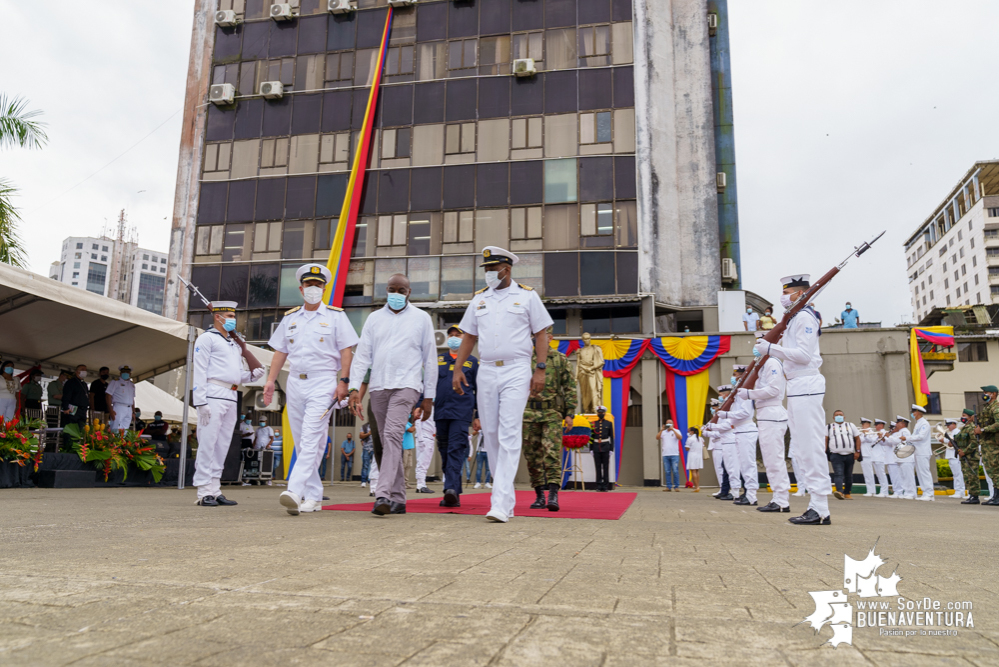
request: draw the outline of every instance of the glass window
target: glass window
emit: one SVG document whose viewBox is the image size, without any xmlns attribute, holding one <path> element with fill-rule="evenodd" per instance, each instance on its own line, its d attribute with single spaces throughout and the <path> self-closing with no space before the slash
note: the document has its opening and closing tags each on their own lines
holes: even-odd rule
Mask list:
<svg viewBox="0 0 999 667">
<path fill-rule="evenodd" d="M 579 166 L 579 199 L 586 202 L 603 201 L 608 201 L 614 198 L 613 184 L 611 177 L 614 166 L 614 157 L 592 157 L 581 159 Z"/>
<path fill-rule="evenodd" d="M 611 64 L 611 50 L 610 25 L 597 25 L 578 29 L 578 67 L 603 67 Z"/>
<path fill-rule="evenodd" d="M 282 227 L 282 223 L 278 222 L 272 222 L 270 223 L 256 223 L 254 232 L 253 247 L 254 252 L 274 252 L 280 250 L 281 246 Z"/>
<path fill-rule="evenodd" d="M 516 277 L 517 282 L 535 289 L 541 296 L 543 293 L 543 272 L 542 268 L 544 259 L 543 253 L 531 253 L 529 254 L 519 254 Z"/>
<path fill-rule="evenodd" d="M 549 160 L 544 163 L 545 183 L 544 188 L 544 203 L 576 202 L 577 198 L 577 180 L 576 159 L 561 159 L 559 160 Z"/>
<path fill-rule="evenodd" d="M 220 300 L 234 301 L 238 304 L 246 303 L 246 299 L 249 271 L 249 265 L 241 264 L 243 265 L 230 265 L 222 267 L 220 287 Z"/>
<path fill-rule="evenodd" d="M 136 306 L 139 308 L 157 314 L 162 314 L 164 297 L 165 280 L 165 276 L 154 275 L 150 274 L 140 274 Z"/>
<path fill-rule="evenodd" d="M 430 254 L 431 244 L 431 223 L 429 217 L 425 217 L 422 219 L 410 221 L 408 231 L 409 235 L 407 249 L 407 255 L 426 255 Z"/>
<path fill-rule="evenodd" d="M 577 116 L 573 113 L 545 117 L 546 130 L 545 135 L 545 157 L 565 157 L 574 156 L 578 153 L 577 145 Z"/>
<path fill-rule="evenodd" d="M 512 119 L 511 124 L 512 133 L 511 146 L 514 149 L 539 148 L 542 146 L 543 126 L 543 117 L 539 117 L 529 118 L 520 118 Z"/>
<path fill-rule="evenodd" d="M 446 125 L 445 144 L 445 154 L 449 154 L 475 153 L 475 123 L 464 123 L 462 124 Z"/>
<path fill-rule="evenodd" d="M 325 79 L 325 88 L 335 88 L 348 87 L 352 85 L 354 56 L 353 52 L 332 53 L 326 56 Z"/>
<path fill-rule="evenodd" d="M 581 65 L 577 65 L 577 40 L 575 27 L 553 30 L 547 30 L 545 36 L 547 51 L 545 64 L 547 70 L 571 69 Z"/>
<path fill-rule="evenodd" d="M 260 164 L 261 168 L 280 168 L 287 167 L 288 163 L 288 151 L 290 143 L 289 138 L 280 138 L 276 139 L 264 139 L 261 143 L 261 155 Z"/>
<path fill-rule="evenodd" d="M 508 247 L 510 238 L 509 231 L 509 209 L 493 209 L 491 210 L 479 210 L 475 212 L 475 241 L 478 248 L 490 246 Z"/>
<path fill-rule="evenodd" d="M 81 249 L 83 248 L 83 244 L 81 243 L 76 243 L 76 247 L 77 249 Z"/>
<path fill-rule="evenodd" d="M 249 285 L 249 294 L 247 302 L 249 308 L 272 307 L 277 305 L 278 298 L 279 266 L 275 264 L 258 264 L 250 266 Z"/>
<path fill-rule="evenodd" d="M 444 78 L 446 74 L 446 62 L 447 43 L 442 41 L 440 42 L 432 42 L 418 45 L 417 68 L 417 79 L 424 81 Z"/>
<path fill-rule="evenodd" d="M 617 274 L 617 294 L 634 294 L 638 292 L 638 254 L 633 252 L 616 252 Z"/>
<path fill-rule="evenodd" d="M 619 153 L 634 153 L 636 148 L 635 113 L 634 109 L 620 109 L 613 112 L 614 124 L 614 130 L 613 134 L 614 142 L 614 152 Z"/>
<path fill-rule="evenodd" d="M 224 228 L 221 224 L 216 226 L 202 226 L 197 228 L 196 244 L 195 251 L 195 255 L 216 255 L 221 254 Z"/>
<path fill-rule="evenodd" d="M 299 290 L 300 284 L 296 277 L 296 273 L 300 265 L 297 264 L 293 265 L 285 265 L 281 266 L 280 282 L 279 307 L 288 307 L 299 306 L 305 303 Z"/>
<path fill-rule="evenodd" d="M 344 132 L 340 133 L 323 135 L 320 143 L 319 158 L 320 164 L 329 164 L 341 169 L 347 169 L 350 165 L 350 142 L 351 136 L 349 132 Z"/>
<path fill-rule="evenodd" d="M 609 295 L 615 293 L 615 269 L 614 260 L 616 255 L 612 252 L 582 252 L 580 256 L 580 286 L 582 295 Z"/>
<path fill-rule="evenodd" d="M 973 342 L 959 342 L 957 345 L 958 360 L 962 362 L 988 362 L 987 345 L 986 341 L 975 341 Z"/>
<path fill-rule="evenodd" d="M 476 105 L 477 97 L 477 81 L 473 78 L 464 80 L 448 82 L 446 89 L 446 120 L 450 122 L 475 120 L 477 115 Z"/>
<path fill-rule="evenodd" d="M 542 204 L 544 191 L 544 167 L 541 161 L 512 162 L 510 168 L 511 198 L 511 204 L 516 205 Z"/>
<path fill-rule="evenodd" d="M 413 128 L 412 159 L 413 166 L 422 166 L 441 165 L 444 160 L 443 152 L 444 146 L 444 125 L 436 124 L 434 125 L 419 125 Z"/>
<path fill-rule="evenodd" d="M 585 204 L 581 206 L 580 213 L 580 234 L 583 236 L 612 236 L 614 231 L 613 218 L 613 205 L 609 203 L 603 203 L 601 204 Z"/>
<path fill-rule="evenodd" d="M 474 207 L 475 197 L 475 165 L 456 165 L 444 168 L 443 183 L 444 209 L 467 209 Z"/>
<path fill-rule="evenodd" d="M 571 113 L 578 111 L 577 70 L 571 71 L 558 71 L 548 72 L 545 76 L 544 103 L 544 114 Z"/>
<path fill-rule="evenodd" d="M 296 70 L 294 78 L 295 84 L 294 89 L 298 91 L 312 91 L 324 89 L 324 67 L 326 58 L 322 55 L 308 55 L 306 56 L 299 56 L 296 60 Z"/>
<path fill-rule="evenodd" d="M 417 18 L 416 8 L 406 8 L 400 7 L 394 9 L 391 29 L 390 44 L 394 45 L 410 43 L 416 41 Z"/>
<path fill-rule="evenodd" d="M 617 243 L 619 247 L 635 248 L 638 244 L 637 203 L 633 201 L 616 202 Z"/>
<path fill-rule="evenodd" d="M 373 297 L 376 302 L 385 302 L 387 291 L 387 282 L 389 277 L 395 274 L 406 274 L 406 258 L 387 258 L 375 260 L 375 278 L 374 293 Z"/>
<path fill-rule="evenodd" d="M 207 144 L 205 148 L 205 154 L 203 166 L 203 172 L 207 174 L 214 173 L 225 173 L 229 171 L 230 163 L 231 143 L 223 143 L 219 144 Z"/>
<path fill-rule="evenodd" d="M 544 255 L 544 293 L 546 297 L 575 296 L 579 295 L 579 280 L 578 257 L 577 253 L 549 253 Z"/>
<path fill-rule="evenodd" d="M 497 162 L 509 160 L 510 142 L 510 120 L 505 117 L 500 119 L 480 121 L 478 125 L 478 162 Z"/>
<path fill-rule="evenodd" d="M 545 250 L 565 250 L 578 248 L 579 240 L 578 211 L 575 205 L 567 206 L 547 206 L 544 210 L 543 238 Z"/>
<path fill-rule="evenodd" d="M 414 301 L 434 301 L 438 299 L 439 289 L 440 257 L 418 257 L 408 259 L 408 271 L 407 275 L 410 281 L 412 293 L 410 298 Z"/>
<path fill-rule="evenodd" d="M 479 91 L 478 117 L 482 119 L 491 118 L 505 118 L 510 115 L 511 95 L 511 77 L 489 77 L 480 80 Z"/>
<path fill-rule="evenodd" d="M 297 221 L 293 222 L 285 222 L 282 241 L 282 259 L 311 259 L 313 255 L 314 221 Z"/>
<path fill-rule="evenodd" d="M 462 40 L 453 40 L 448 43 L 448 77 L 474 75 L 477 64 L 477 48 L 478 40 L 474 38 Z"/>
<path fill-rule="evenodd" d="M 87 282 L 86 289 L 94 293 L 103 295 L 106 283 L 107 265 L 101 264 L 91 263 L 88 268 Z"/>
<path fill-rule="evenodd" d="M 416 46 L 408 46 L 391 47 L 386 55 L 386 76 L 388 81 L 407 81 L 412 80 L 415 72 Z M 395 30 L 393 25 L 393 34 L 394 36 Z"/>
<path fill-rule="evenodd" d="M 530 58 L 536 61 L 539 70 L 543 69 L 540 64 L 544 61 L 543 42 L 543 32 L 536 32 L 517 34 L 512 36 L 512 41 L 511 52 L 512 59 L 521 59 Z"/>
<path fill-rule="evenodd" d="M 380 119 L 377 124 L 382 127 L 392 127 L 413 125 L 414 86 L 408 85 L 393 85 L 382 88 L 382 98 L 379 104 L 379 111 Z"/>
<path fill-rule="evenodd" d="M 258 172 L 258 164 L 261 143 L 259 139 L 255 139 L 244 141 L 237 141 L 232 144 L 232 161 L 231 178 L 236 179 L 248 178 L 257 176 Z"/>
<path fill-rule="evenodd" d="M 632 22 L 628 22 L 616 23 L 612 25 L 612 64 L 617 65 L 631 64 L 634 60 L 633 37 L 633 27 Z"/>
<path fill-rule="evenodd" d="M 226 226 L 225 237 L 222 260 L 228 262 L 248 261 L 250 258 L 249 254 L 250 240 L 249 236 L 246 232 L 247 225 L 241 224 L 231 224 Z"/>
<path fill-rule="evenodd" d="M 474 219 L 474 213 L 471 211 L 450 211 L 444 213 L 443 243 L 469 243 L 473 241 Z"/>
<path fill-rule="evenodd" d="M 315 220 L 315 233 L 314 250 L 328 250 L 332 247 L 332 243 L 335 238 L 338 224 L 338 219 L 332 219 L 328 220 Z"/>
<path fill-rule="evenodd" d="M 510 59 L 511 39 L 509 35 L 482 38 L 479 43 L 479 73 L 483 75 L 497 75 L 510 73 Z"/>
<path fill-rule="evenodd" d="M 290 141 L 290 153 L 288 161 L 289 173 L 307 174 L 316 172 L 319 148 L 319 135 L 315 134 L 291 136 Z"/>
<path fill-rule="evenodd" d="M 354 237 L 352 247 L 351 257 L 366 257 L 374 255 L 374 239 L 375 219 L 371 217 L 363 217 L 358 219 L 355 225 Z"/>
<path fill-rule="evenodd" d="M 440 296 L 441 300 L 448 301 L 464 300 L 470 298 L 474 292 L 473 283 L 477 256 L 445 256 L 440 258 L 441 265 L 441 275 Z"/>
<path fill-rule="evenodd" d="M 580 114 L 580 144 L 591 144 L 608 143 L 612 141 L 612 131 L 611 112 L 606 112 L 588 113 Z"/>
<path fill-rule="evenodd" d="M 378 53 L 378 49 L 364 49 L 355 52 L 355 69 L 353 82 L 355 86 L 368 86 L 372 85 Z"/>
</svg>

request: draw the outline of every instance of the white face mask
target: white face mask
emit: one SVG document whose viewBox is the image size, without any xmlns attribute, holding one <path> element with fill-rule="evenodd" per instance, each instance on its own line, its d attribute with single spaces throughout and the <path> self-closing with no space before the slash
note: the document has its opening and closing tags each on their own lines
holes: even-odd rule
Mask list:
<svg viewBox="0 0 999 667">
<path fill-rule="evenodd" d="M 493 288 L 497 287 L 500 284 L 499 273 L 498 271 L 487 271 L 484 273 L 485 281 L 488 287 Z"/>
<path fill-rule="evenodd" d="M 311 286 L 303 288 L 303 296 L 306 303 L 312 305 L 316 304 L 321 302 L 323 296 L 324 290 L 322 287 L 314 286 Z"/>
<path fill-rule="evenodd" d="M 81 371 L 77 373 L 78 376 L 81 380 L 86 378 L 87 372 L 85 371 Z"/>
<path fill-rule="evenodd" d="M 785 294 L 780 295 L 780 302 L 782 306 L 786 309 L 790 308 L 793 303 L 792 296 Z"/>
</svg>

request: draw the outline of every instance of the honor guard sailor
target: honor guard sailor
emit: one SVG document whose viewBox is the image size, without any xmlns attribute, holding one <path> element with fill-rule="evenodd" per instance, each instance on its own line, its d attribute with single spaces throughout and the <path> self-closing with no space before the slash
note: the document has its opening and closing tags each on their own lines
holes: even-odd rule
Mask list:
<svg viewBox="0 0 999 667">
<path fill-rule="evenodd" d="M 738 467 L 741 473 L 745 491 L 733 503 L 739 505 L 757 505 L 757 493 L 759 486 L 756 462 L 756 452 L 758 436 L 758 427 L 754 421 L 755 407 L 752 400 L 748 398 L 748 394 L 741 394 L 746 398 L 736 396 L 729 411 L 719 411 L 719 417 L 730 421 L 735 428 L 736 452 L 738 459 Z M 746 365 L 736 364 L 734 368 L 734 381 L 738 382 L 747 369 Z"/>
<path fill-rule="evenodd" d="M 787 407 L 791 444 L 800 467 L 801 479 L 810 494 L 809 509 L 800 516 L 789 518 L 790 522 L 799 525 L 831 525 L 828 503 L 831 486 L 828 461 L 825 454 L 825 415 L 822 403 L 825 391 L 825 381 L 819 370 L 822 363 L 819 347 L 820 319 L 811 306 L 806 306 L 793 317 L 783 335 L 779 345 L 760 340 L 755 347 L 761 354 L 775 357 L 782 362 L 787 383 Z M 783 289 L 780 301 L 785 309 L 790 308 L 808 290 L 810 275 L 803 274 L 785 277 L 781 281 Z"/>
<path fill-rule="evenodd" d="M 280 495 L 279 502 L 292 515 L 320 510 L 323 497 L 323 487 L 318 470 L 325 448 L 329 432 L 329 413 L 331 406 L 347 396 L 353 347 L 359 340 L 343 309 L 327 305 L 323 300 L 325 288 L 332 279 L 330 270 L 320 264 L 308 264 L 299 268 L 296 273 L 305 305 L 288 311 L 268 341 L 268 345 L 275 351 L 264 392 L 264 401 L 269 404 L 273 396 L 275 381 L 286 361 L 291 364 L 288 379 L 286 408 L 295 450 L 295 460 L 288 479 L 287 490 Z M 337 377 L 342 368 L 342 377 Z"/>
<path fill-rule="evenodd" d="M 253 372 L 244 367 L 242 347 L 232 337 L 236 327 L 235 309 L 237 304 L 231 301 L 214 301 L 210 306 L 213 316 L 213 327 L 196 338 L 194 354 L 193 404 L 198 412 L 197 441 L 198 447 L 193 484 L 198 487 L 198 504 L 203 506 L 236 505 L 221 494 L 220 478 L 238 418 L 237 385 L 261 378 L 264 369 L 258 368 Z"/>
<path fill-rule="evenodd" d="M 912 436 L 908 427 L 910 422 L 909 418 L 897 414 L 894 429 L 885 441 L 888 446 L 889 473 L 892 481 L 892 493 L 890 498 L 899 498 L 911 500 L 916 499 L 916 485 L 914 469 L 914 462 L 912 457 L 899 457 L 895 452 L 897 448 L 904 444 Z"/>
<path fill-rule="evenodd" d="M 113 380 L 108 384 L 105 394 L 111 420 L 111 428 L 116 431 L 128 429 L 131 427 L 135 401 L 135 385 L 131 380 L 131 368 L 127 365 L 121 365 L 119 369 L 119 379 Z"/>
<path fill-rule="evenodd" d="M 715 499 L 732 501 L 731 488 L 738 488 L 741 470 L 736 441 L 734 426 L 729 420 L 721 416 L 723 412 L 713 408 L 713 412 L 719 416 L 716 423 L 707 425 L 704 430 L 709 433 L 715 446 L 715 451 L 721 453 L 724 467 L 724 477 L 720 480 L 721 488 L 719 493 L 714 495 Z M 727 400 L 728 394 L 733 388 L 730 384 L 717 386 L 719 406 Z"/>
<path fill-rule="evenodd" d="M 873 461 L 874 451 L 872 444 L 878 437 L 871 428 L 872 420 L 866 417 L 862 417 L 861 420 L 860 438 L 861 442 L 861 464 L 866 490 L 864 496 L 869 497 L 873 497 L 876 491 L 874 466 Z"/>
<path fill-rule="evenodd" d="M 480 361 L 477 382 L 477 407 L 483 431 L 484 445 L 494 478 L 490 512 L 486 515 L 490 521 L 505 523 L 513 516 L 515 503 L 514 479 L 520 460 L 524 412 L 530 395 L 541 395 L 545 385 L 545 372 L 549 346 L 545 330 L 554 323 L 533 288 L 511 282 L 512 267 L 520 261 L 516 255 L 502 248 L 489 246 L 483 249 L 483 264 L 487 287 L 474 295 L 459 326 L 465 334 L 456 359 L 452 382 L 454 388 L 460 395 L 467 384 L 462 368 L 478 341 Z M 532 369 L 532 347 L 536 354 L 536 363 Z"/>
<path fill-rule="evenodd" d="M 915 471 L 918 476 L 918 482 L 922 493 L 917 499 L 924 501 L 934 501 L 934 490 L 933 479 L 930 467 L 933 456 L 931 438 L 931 429 L 929 423 L 925 418 L 926 409 L 914 403 L 911 408 L 911 414 L 915 420 L 912 431 L 912 436 L 908 443 L 914 446 Z"/>
</svg>

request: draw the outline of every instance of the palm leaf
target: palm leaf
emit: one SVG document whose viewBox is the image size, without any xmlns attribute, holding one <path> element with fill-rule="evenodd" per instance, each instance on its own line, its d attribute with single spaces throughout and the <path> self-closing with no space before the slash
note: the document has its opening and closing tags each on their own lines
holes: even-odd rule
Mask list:
<svg viewBox="0 0 999 667">
<path fill-rule="evenodd" d="M 28 265 L 26 252 L 16 228 L 20 218 L 17 208 L 13 205 L 12 200 L 17 191 L 8 181 L 0 178 L 0 262 L 27 269 Z"/>
<path fill-rule="evenodd" d="M 0 93 L 0 149 L 15 147 L 34 149 L 41 148 L 47 142 L 48 138 L 44 129 L 45 123 L 35 120 L 42 112 L 38 110 L 25 110 L 28 103 L 26 99 L 18 97 L 10 97 Z"/>
</svg>

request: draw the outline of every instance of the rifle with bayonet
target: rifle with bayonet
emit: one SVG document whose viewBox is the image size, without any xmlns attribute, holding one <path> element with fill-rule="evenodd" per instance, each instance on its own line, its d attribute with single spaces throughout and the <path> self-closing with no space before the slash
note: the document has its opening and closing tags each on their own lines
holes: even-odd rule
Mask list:
<svg viewBox="0 0 999 667">
<path fill-rule="evenodd" d="M 252 354 L 246 344 L 244 339 L 234 331 L 228 332 L 233 341 L 240 347 L 242 355 L 246 360 L 251 373 L 258 368 L 263 368 L 263 364 Z M 198 288 L 186 280 L 182 277 L 178 276 L 180 280 L 193 296 L 197 296 L 211 313 L 211 303 L 200 291 Z"/>
</svg>

